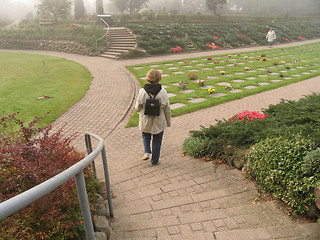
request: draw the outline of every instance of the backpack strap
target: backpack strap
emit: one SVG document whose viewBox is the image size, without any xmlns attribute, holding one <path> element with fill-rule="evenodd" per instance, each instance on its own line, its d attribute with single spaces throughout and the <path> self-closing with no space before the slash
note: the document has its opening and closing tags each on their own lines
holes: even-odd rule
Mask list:
<svg viewBox="0 0 320 240">
<path fill-rule="evenodd" d="M 146 93 L 150 96 L 148 97 L 155 99 L 158 93 L 156 95 L 155 94 L 153 98 L 150 94 L 151 93 L 148 93 L 145 89 Z"/>
</svg>

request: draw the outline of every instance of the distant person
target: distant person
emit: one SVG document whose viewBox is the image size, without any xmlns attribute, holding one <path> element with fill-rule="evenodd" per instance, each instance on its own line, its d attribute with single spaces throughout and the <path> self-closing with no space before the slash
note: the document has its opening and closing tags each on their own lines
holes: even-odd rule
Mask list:
<svg viewBox="0 0 320 240">
<path fill-rule="evenodd" d="M 268 42 L 269 48 L 271 48 L 275 42 L 276 40 L 276 36 L 275 32 L 272 28 L 272 26 L 266 36 L 266 38 Z"/>
<path fill-rule="evenodd" d="M 159 160 L 160 154 L 163 135 L 165 128 L 171 126 L 171 113 L 169 99 L 168 95 L 165 89 L 161 86 L 160 82 L 161 78 L 161 72 L 158 70 L 152 69 L 146 74 L 146 79 L 149 83 L 145 84 L 143 88 L 140 89 L 136 103 L 135 108 L 139 114 L 139 128 L 142 132 L 142 135 L 144 147 L 144 154 L 142 160 L 147 160 L 151 157 L 151 164 L 155 165 L 159 164 Z M 160 105 L 159 116 L 147 115 L 145 113 L 146 103 L 146 99 L 151 98 L 159 99 Z M 152 137 L 152 152 L 150 147 L 151 141 Z"/>
</svg>

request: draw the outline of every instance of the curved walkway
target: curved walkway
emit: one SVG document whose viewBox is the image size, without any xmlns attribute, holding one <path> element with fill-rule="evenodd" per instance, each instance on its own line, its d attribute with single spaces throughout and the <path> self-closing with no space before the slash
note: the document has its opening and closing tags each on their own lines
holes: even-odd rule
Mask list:
<svg viewBox="0 0 320 240">
<path fill-rule="evenodd" d="M 59 126 L 67 121 L 66 135 L 79 131 L 79 137 L 74 141 L 75 146 L 83 151 L 84 147 L 84 132 L 91 132 L 105 138 L 112 192 L 115 198 L 113 199 L 115 218 L 112 224 L 114 232 L 111 239 L 185 239 L 227 240 L 234 239 L 320 239 L 320 225 L 300 222 L 287 216 L 278 201 L 268 201 L 252 204 L 257 196 L 256 186 L 245 178 L 239 171 L 223 166 L 216 168 L 210 163 L 182 155 L 182 144 L 189 131 L 215 123 L 215 119 L 228 118 L 237 113 L 244 110 L 258 111 L 278 102 L 282 99 L 295 100 L 313 92 L 320 93 L 320 76 L 273 90 L 173 118 L 171 127 L 165 131 L 160 165 L 152 168 L 149 163 L 140 160 L 143 153 L 141 134 L 138 128 L 124 128 L 129 117 L 138 87 L 134 77 L 125 69 L 126 65 L 202 56 L 246 51 L 251 49 L 224 50 L 186 54 L 182 54 L 122 61 L 117 61 L 96 57 L 89 57 L 69 54 L 40 51 L 32 52 L 57 56 L 75 61 L 87 67 L 94 77 L 89 90 L 83 98 L 55 122 Z M 102 167 L 97 161 L 97 167 L 101 177 Z M 301 44 L 301 42 L 283 45 L 285 46 Z M 256 47 L 257 50 L 266 47 Z"/>
</svg>

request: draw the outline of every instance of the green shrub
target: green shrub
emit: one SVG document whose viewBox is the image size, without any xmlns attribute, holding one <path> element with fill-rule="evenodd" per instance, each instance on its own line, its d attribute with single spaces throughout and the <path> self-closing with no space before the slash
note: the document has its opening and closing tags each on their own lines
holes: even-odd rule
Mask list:
<svg viewBox="0 0 320 240">
<path fill-rule="evenodd" d="M 270 194 L 286 203 L 288 207 L 288 211 L 293 214 L 303 214 L 308 210 L 308 206 L 315 202 L 314 201 L 313 190 L 315 186 L 315 177 L 316 177 L 312 171 L 307 174 L 304 169 L 311 165 L 314 166 L 314 160 L 307 160 L 313 157 L 315 154 L 307 158 L 306 163 L 304 163 L 304 157 L 311 151 L 315 149 L 315 143 L 310 139 L 305 138 L 300 135 L 293 135 L 288 137 L 268 138 L 254 145 L 249 152 L 247 160 L 247 164 L 244 168 L 245 173 L 256 180 L 262 190 L 266 190 Z"/>
<path fill-rule="evenodd" d="M 193 157 L 200 157 L 204 155 L 204 150 L 206 145 L 207 139 L 199 138 L 186 138 L 183 144 L 184 152 L 184 153 Z"/>
</svg>

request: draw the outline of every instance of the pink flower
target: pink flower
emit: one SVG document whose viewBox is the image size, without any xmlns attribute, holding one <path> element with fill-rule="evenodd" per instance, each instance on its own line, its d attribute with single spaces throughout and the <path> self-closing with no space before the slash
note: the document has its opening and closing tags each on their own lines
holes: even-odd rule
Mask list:
<svg viewBox="0 0 320 240">
<path fill-rule="evenodd" d="M 296 37 L 300 40 L 302 40 L 304 39 L 300 36 Z"/>
<path fill-rule="evenodd" d="M 242 37 L 243 37 L 247 36 L 244 34 L 239 35 Z"/>
<path fill-rule="evenodd" d="M 179 46 L 178 46 L 174 48 L 172 48 L 170 49 L 174 52 L 182 52 L 182 48 Z"/>
<path fill-rule="evenodd" d="M 212 37 L 216 40 L 218 40 L 218 37 Z"/>
<path fill-rule="evenodd" d="M 288 42 L 289 42 L 291 41 L 287 38 L 284 39 Z"/>
<path fill-rule="evenodd" d="M 249 112 L 251 111 L 246 110 L 246 111 L 241 112 L 235 115 L 228 120 L 228 122 L 239 121 L 244 121 L 248 122 L 250 120 L 256 119 L 263 120 L 269 116 L 262 113 L 255 111 Z"/>
</svg>

